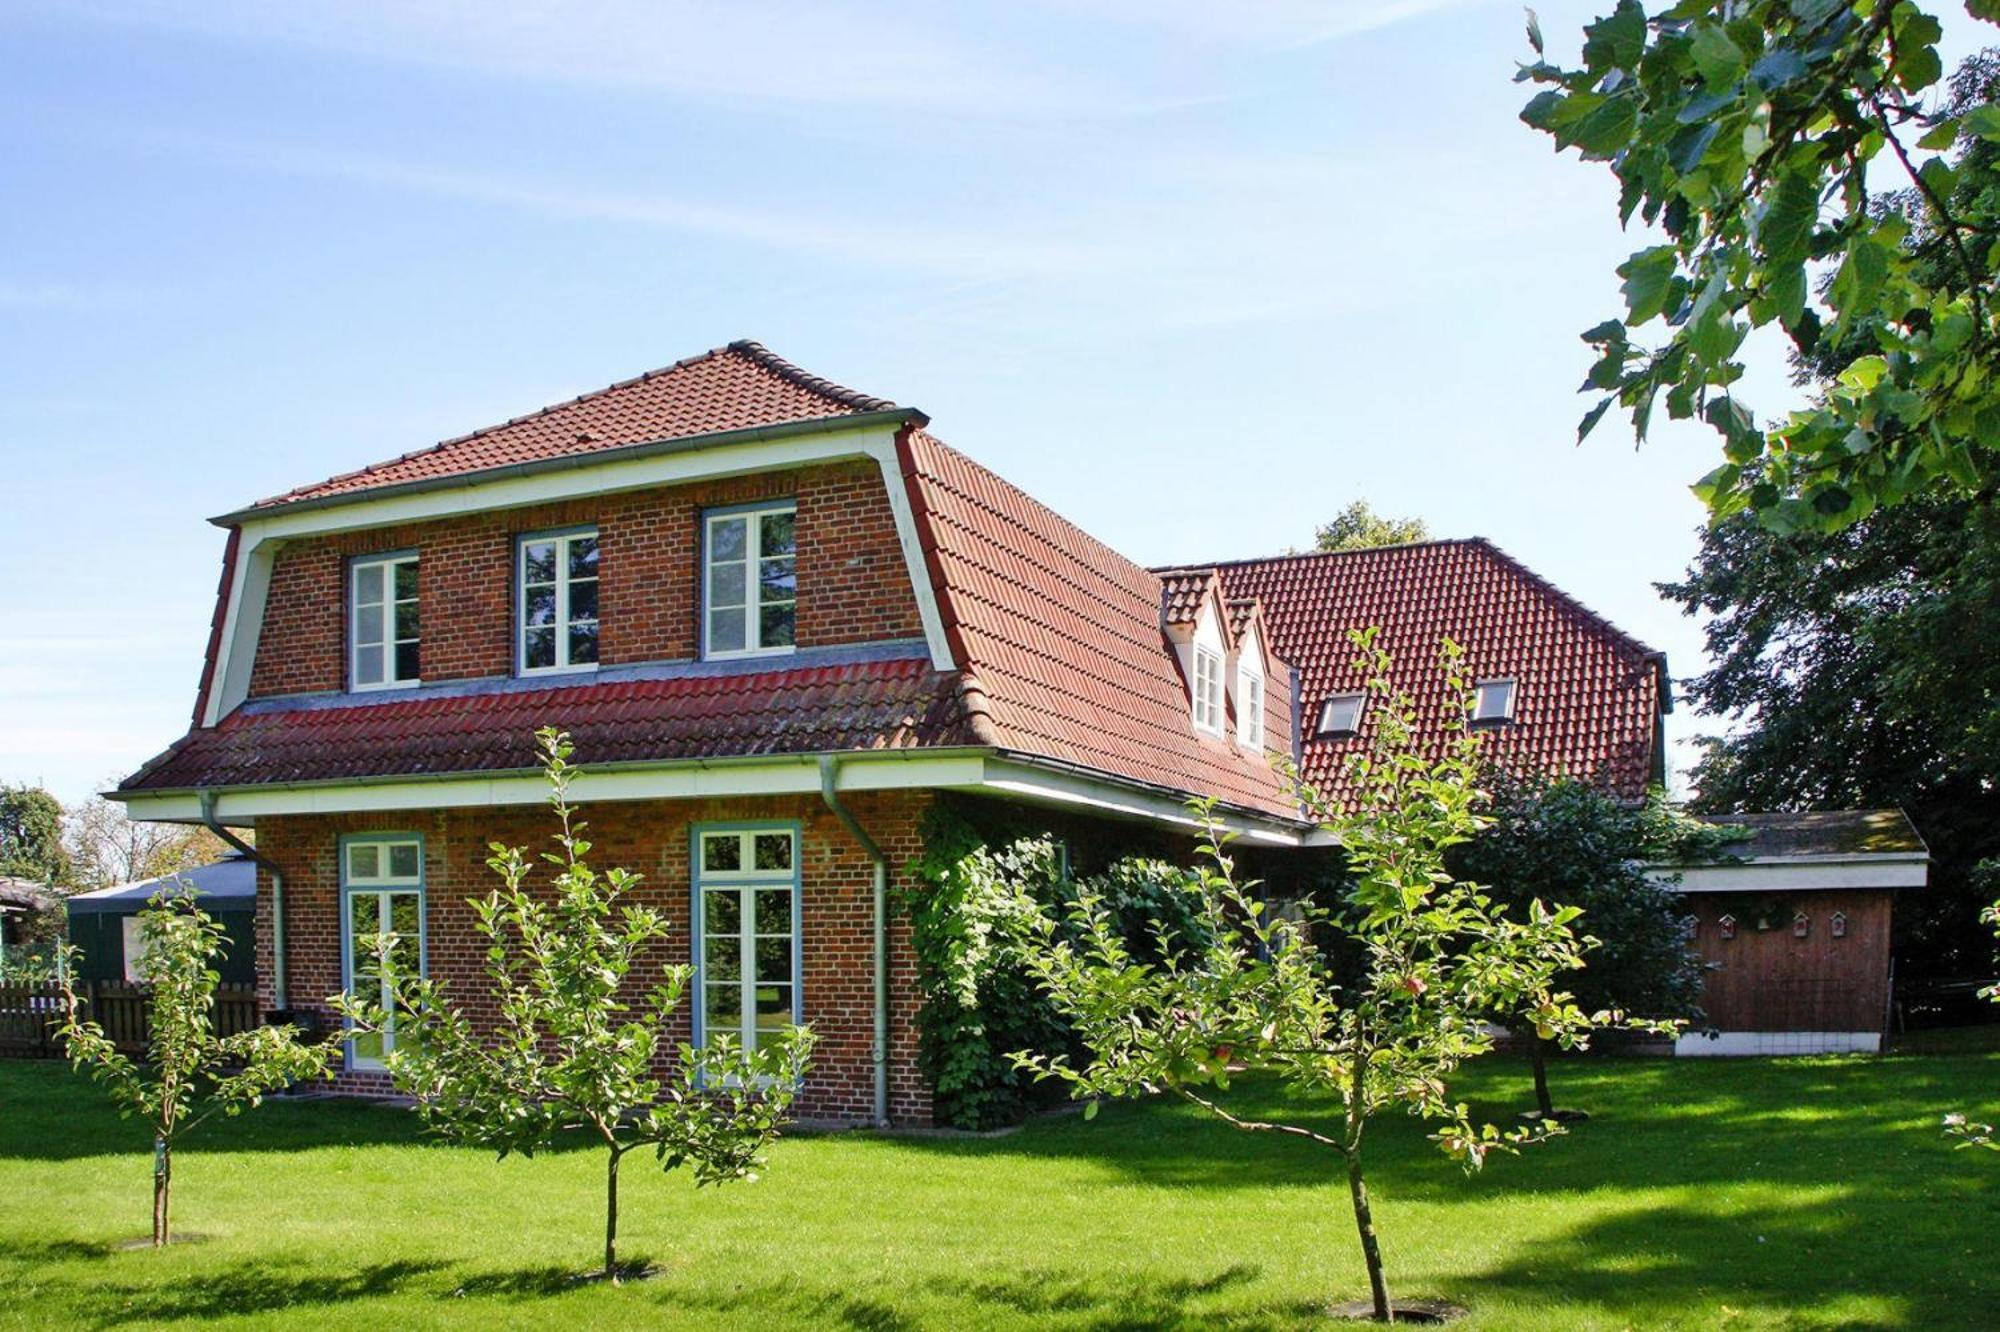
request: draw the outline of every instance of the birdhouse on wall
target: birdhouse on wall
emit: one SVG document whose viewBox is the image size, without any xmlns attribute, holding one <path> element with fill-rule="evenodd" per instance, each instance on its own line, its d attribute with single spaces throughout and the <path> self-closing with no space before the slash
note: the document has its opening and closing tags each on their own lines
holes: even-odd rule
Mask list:
<svg viewBox="0 0 2000 1332">
<path fill-rule="evenodd" d="M 1831 916 L 1829 922 L 1830 935 L 1834 938 L 1845 938 L 1847 931 L 1847 919 L 1844 912 L 1836 911 Z"/>
<path fill-rule="evenodd" d="M 1720 937 L 1725 940 L 1732 940 L 1736 936 L 1737 922 L 1733 915 L 1725 914 L 1717 920 Z"/>
<path fill-rule="evenodd" d="M 1801 910 L 1794 914 L 1792 921 L 1792 933 L 1795 938 L 1802 939 L 1808 937 L 1810 926 L 1810 919 L 1805 911 Z"/>
</svg>

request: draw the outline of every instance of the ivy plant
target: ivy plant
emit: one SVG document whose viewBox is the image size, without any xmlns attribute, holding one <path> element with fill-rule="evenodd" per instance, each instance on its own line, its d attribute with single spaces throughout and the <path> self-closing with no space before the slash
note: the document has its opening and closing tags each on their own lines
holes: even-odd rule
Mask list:
<svg viewBox="0 0 2000 1332">
<path fill-rule="evenodd" d="M 1842 526 L 1921 490 L 1984 491 L 2000 473 L 2000 192 L 1990 187 L 2000 110 L 1987 96 L 1936 98 L 1943 76 L 1939 21 L 1912 0 L 1682 0 L 1650 12 L 1640 0 L 1625 0 L 1585 29 L 1578 65 L 1551 63 L 1531 10 L 1528 36 L 1534 55 L 1518 77 L 1542 86 L 1521 117 L 1584 160 L 1606 164 L 1618 181 L 1620 224 L 1645 223 L 1650 239 L 1618 268 L 1625 309 L 1582 334 L 1598 355 L 1583 388 L 1595 398 L 1578 431 L 1584 436 L 1613 408 L 1628 414 L 1641 441 L 1658 407 L 1675 419 L 1699 417 L 1718 433 L 1724 458 L 1695 487 L 1715 518 L 1750 509 L 1779 531 Z M 1843 367 L 1806 408 L 1761 423 L 1736 392 L 1752 328 L 1779 328 L 1805 364 L 1821 363 L 1833 347 Z M 2000 0 L 1967 0 L 1974 20 L 2000 20 Z M 1874 192 L 1884 175 L 1903 187 L 1893 196 Z"/>
</svg>

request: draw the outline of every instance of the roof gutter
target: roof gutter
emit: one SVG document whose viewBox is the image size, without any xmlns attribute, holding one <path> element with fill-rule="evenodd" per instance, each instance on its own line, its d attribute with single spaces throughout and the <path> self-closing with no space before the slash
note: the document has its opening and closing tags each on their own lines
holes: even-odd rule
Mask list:
<svg viewBox="0 0 2000 1332">
<path fill-rule="evenodd" d="M 873 1033 L 871 1047 L 874 1123 L 879 1127 L 888 1127 L 888 966 L 886 926 L 887 860 L 880 847 L 841 801 L 836 788 L 841 755 L 823 754 L 819 759 L 821 797 L 828 808 L 838 819 L 872 862 Z"/>
<path fill-rule="evenodd" d="M 915 408 L 901 407 L 650 441 L 403 482 L 364 488 L 290 501 L 265 501 L 210 518 L 213 525 L 228 528 L 250 521 L 411 494 L 467 487 L 505 479 L 592 467 L 632 459 L 746 443 L 877 427 L 927 424 L 929 416 Z"/>
<path fill-rule="evenodd" d="M 197 792 L 202 823 L 213 834 L 270 874 L 273 882 L 272 907 L 272 940 L 271 1005 L 273 1010 L 282 1012 L 287 1009 L 286 947 L 283 874 L 280 868 L 216 819 L 214 811 L 215 793 L 204 789 Z"/>
</svg>

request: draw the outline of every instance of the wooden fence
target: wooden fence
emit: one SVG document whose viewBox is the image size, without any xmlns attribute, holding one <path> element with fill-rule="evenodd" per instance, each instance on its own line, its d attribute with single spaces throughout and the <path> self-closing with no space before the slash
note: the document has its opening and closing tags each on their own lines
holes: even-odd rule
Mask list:
<svg viewBox="0 0 2000 1332">
<path fill-rule="evenodd" d="M 35 1058 L 65 1058 L 67 1053 L 57 1032 L 63 1004 L 60 988 L 52 983 L 20 984 L 0 984 L 0 1057 Z M 140 1057 L 146 1053 L 149 1030 L 150 992 L 145 988 L 123 983 L 91 982 L 77 988 L 86 1017 L 97 1022 L 122 1052 Z M 216 1035 L 226 1037 L 261 1025 L 261 1013 L 254 986 L 220 986 L 216 995 Z"/>
</svg>

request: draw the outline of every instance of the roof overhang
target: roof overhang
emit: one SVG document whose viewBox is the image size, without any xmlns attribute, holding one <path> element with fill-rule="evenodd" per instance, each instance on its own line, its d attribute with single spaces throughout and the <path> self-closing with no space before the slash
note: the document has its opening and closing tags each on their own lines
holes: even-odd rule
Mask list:
<svg viewBox="0 0 2000 1332">
<path fill-rule="evenodd" d="M 1649 875 L 1680 892 L 1751 892 L 1918 888 L 1926 885 L 1930 857 L 1923 852 L 1759 857 L 1737 861 L 1678 866 L 1648 866 Z"/>
</svg>

